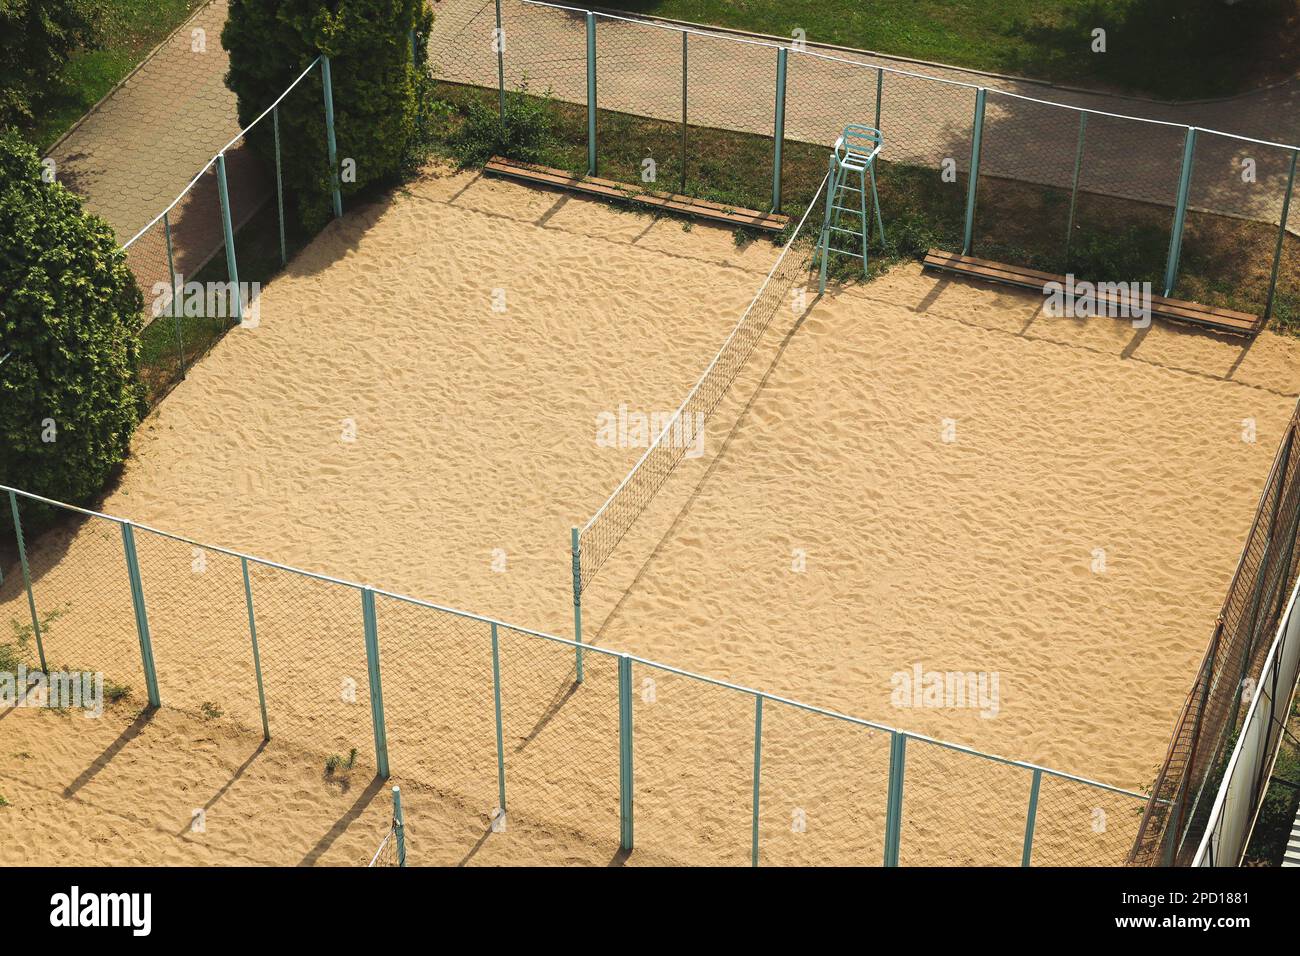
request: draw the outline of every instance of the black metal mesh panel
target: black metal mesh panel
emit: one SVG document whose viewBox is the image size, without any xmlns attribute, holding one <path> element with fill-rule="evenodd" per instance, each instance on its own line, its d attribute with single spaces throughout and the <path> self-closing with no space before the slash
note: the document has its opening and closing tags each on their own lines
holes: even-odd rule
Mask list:
<svg viewBox="0 0 1300 956">
<path fill-rule="evenodd" d="M 616 658 L 593 652 L 584 653 L 584 682 L 577 684 L 574 647 L 499 626 L 505 756 L 507 825 L 558 826 L 579 831 L 586 839 L 609 848 L 610 858 L 617 852 L 619 836 L 618 678 Z"/>
<path fill-rule="evenodd" d="M 247 729 L 262 730 L 241 564 L 238 558 L 139 528 L 135 529 L 135 545 L 146 604 L 160 696 L 165 705 L 202 715 L 227 714 Z"/>
<path fill-rule="evenodd" d="M 878 866 L 882 863 L 889 772 L 890 734 L 767 699 L 763 706 L 759 865 L 800 866 Z"/>
<path fill-rule="evenodd" d="M 1066 248 L 1073 212 L 1074 180 L 1082 114 L 1053 105 L 996 95 L 990 90 L 986 103 L 971 254 L 977 257 L 1018 264 L 1062 275 L 1069 269 Z"/>
<path fill-rule="evenodd" d="M 749 865 L 753 798 L 754 697 L 634 662 L 632 666 L 635 816 L 636 842 L 682 865 Z"/>
</svg>

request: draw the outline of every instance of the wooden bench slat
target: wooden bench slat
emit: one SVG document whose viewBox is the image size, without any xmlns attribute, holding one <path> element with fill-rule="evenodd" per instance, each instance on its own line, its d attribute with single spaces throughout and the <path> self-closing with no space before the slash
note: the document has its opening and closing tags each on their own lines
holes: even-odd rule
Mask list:
<svg viewBox="0 0 1300 956">
<path fill-rule="evenodd" d="M 563 170 L 493 156 L 485 167 L 486 171 L 544 185 L 567 189 L 602 198 L 634 202 L 687 215 L 725 223 L 779 232 L 789 224 L 789 217 L 780 214 L 766 213 L 673 193 L 645 190 L 597 177 L 575 176 Z"/>
<path fill-rule="evenodd" d="M 1049 283 L 1065 283 L 1065 277 L 1030 269 L 934 249 L 930 249 L 923 262 L 926 268 L 949 271 L 979 279 L 1038 289 Z M 1151 296 L 1151 309 L 1153 316 L 1172 321 L 1204 326 L 1220 331 L 1253 336 L 1263 329 L 1263 317 L 1197 303 L 1157 296 Z M 1098 301 L 1109 304 L 1122 302 L 1117 296 L 1097 291 Z"/>
</svg>

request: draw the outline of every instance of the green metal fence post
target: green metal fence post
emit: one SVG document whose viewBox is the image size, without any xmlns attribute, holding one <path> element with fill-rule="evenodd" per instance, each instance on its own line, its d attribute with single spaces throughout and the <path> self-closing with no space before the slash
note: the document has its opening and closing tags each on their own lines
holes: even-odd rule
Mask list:
<svg viewBox="0 0 1300 956">
<path fill-rule="evenodd" d="M 884 848 L 884 865 L 889 868 L 898 866 L 900 852 L 903 794 L 903 786 L 905 767 L 906 733 L 898 731 L 891 731 L 890 766 Z"/>
<path fill-rule="evenodd" d="M 1289 213 L 1296 173 L 1298 151 L 1293 149 L 1291 158 L 1288 181 L 1281 212 L 1279 233 L 1276 241 L 1274 258 L 1263 317 L 1263 321 L 1266 325 L 1271 317 L 1280 264 L 1289 217 Z"/>
<path fill-rule="evenodd" d="M 879 133 L 881 130 L 881 110 L 883 86 L 883 69 L 877 67 L 877 80 L 875 110 L 875 128 Z"/>
<path fill-rule="evenodd" d="M 620 786 L 620 846 L 625 851 L 632 851 L 634 842 L 633 807 L 633 747 L 631 658 L 624 653 L 618 659 Z"/>
<path fill-rule="evenodd" d="M 380 670 L 380 661 L 374 593 L 369 587 L 362 589 L 362 603 L 369 687 L 378 776 L 385 780 L 390 776 Z"/>
<path fill-rule="evenodd" d="M 963 244 L 963 255 L 969 255 L 972 248 L 973 228 L 981 154 L 983 123 L 984 123 L 986 90 L 979 87 L 976 94 L 976 101 L 973 124 L 972 149 L 968 185 Z"/>
<path fill-rule="evenodd" d="M 287 265 L 287 252 L 283 195 L 280 131 L 278 119 L 278 104 L 272 111 L 274 138 L 276 175 L 276 191 L 280 253 L 282 266 Z"/>
<path fill-rule="evenodd" d="M 331 64 L 328 56 L 322 55 L 321 60 L 322 80 L 326 126 L 328 158 L 331 172 L 331 184 L 334 213 L 336 218 L 342 218 L 342 208 L 339 177 L 332 82 Z"/>
<path fill-rule="evenodd" d="M 681 179 L 680 192 L 684 194 L 686 190 L 688 155 L 687 149 L 688 127 L 688 41 L 689 33 L 683 29 L 681 36 L 682 40 L 682 119 L 681 142 Z"/>
<path fill-rule="evenodd" d="M 506 797 L 502 714 L 498 628 L 496 623 L 491 623 L 491 638 L 495 720 L 497 759 L 499 812 L 504 815 L 506 811 Z"/>
<path fill-rule="evenodd" d="M 269 728 L 258 642 L 256 632 L 254 609 L 247 558 L 241 557 L 241 565 L 246 601 L 246 605 L 259 703 L 260 712 L 264 736 L 264 740 L 271 740 Z"/>
<path fill-rule="evenodd" d="M 149 706 L 156 708 L 161 706 L 146 607 L 136 550 L 133 525 L 128 521 L 124 521 L 120 524 L 140 648 Z"/>
<path fill-rule="evenodd" d="M 1188 127 L 1185 138 L 1181 172 L 1164 281 L 1164 297 L 1172 296 L 1177 277 L 1191 180 L 1196 134 L 1196 127 Z"/>
<path fill-rule="evenodd" d="M 759 837 L 761 758 L 763 695 L 755 694 L 754 760 L 753 771 L 752 818 L 751 849 L 751 867 L 757 867 L 759 859 Z"/>
<path fill-rule="evenodd" d="M 571 530 L 571 561 L 573 581 L 574 616 L 576 671 L 576 679 L 579 684 L 584 681 L 583 663 L 581 607 L 581 564 L 579 538 L 579 530 L 575 526 Z"/>
<path fill-rule="evenodd" d="M 399 867 L 406 867 L 406 850 L 404 832 L 404 816 L 402 810 L 400 788 L 395 785 L 392 789 L 393 805 L 393 828 L 396 841 L 396 850 Z"/>
<path fill-rule="evenodd" d="M 30 616 L 40 665 L 42 672 L 48 671 L 38 616 L 34 600 L 30 570 L 21 525 L 16 493 L 10 489 L 9 497 L 19 556 L 28 602 Z"/>
<path fill-rule="evenodd" d="M 1022 867 L 1029 867 L 1031 863 L 1032 849 L 1036 823 L 1036 816 L 1040 790 L 1042 771 L 1036 768 L 1033 772 L 1026 822 L 1022 855 Z"/>
<path fill-rule="evenodd" d="M 587 68 L 587 104 L 588 136 L 588 175 L 595 176 L 597 171 L 597 75 L 596 52 L 596 24 L 594 12 L 586 12 Z"/>
<path fill-rule="evenodd" d="M 501 0 L 495 0 L 496 34 L 496 46 L 498 74 L 499 108 L 500 123 L 504 126 L 506 106 L 505 101 L 504 72 L 504 54 L 505 36 L 502 24 Z"/>
<path fill-rule="evenodd" d="M 1072 185 L 1064 255 L 1064 270 L 1068 271 L 1069 255 L 1075 216 L 1078 190 L 1085 144 L 1087 120 L 1088 114 L 1081 111 L 1074 167 L 1072 179 Z"/>
<path fill-rule="evenodd" d="M 218 153 L 217 158 L 217 171 L 219 196 L 229 282 L 233 293 L 232 311 L 234 320 L 242 322 L 242 297 L 238 274 L 236 252 L 234 241 L 233 224 L 229 195 L 227 174 L 224 153 Z"/>
<path fill-rule="evenodd" d="M 784 135 L 788 55 L 788 49 L 780 46 L 777 51 L 777 63 L 774 132 L 774 156 L 772 213 L 780 212 L 781 203 L 782 158 Z"/>
<path fill-rule="evenodd" d="M 409 32 L 409 42 L 412 59 L 412 67 L 418 67 L 418 56 L 416 32 L 412 27 Z"/>
<path fill-rule="evenodd" d="M 182 285 L 178 283 L 174 263 L 174 252 L 169 219 L 169 212 L 165 212 L 163 216 L 164 234 L 167 253 L 171 291 L 171 310 L 178 352 L 178 365 L 181 378 L 184 379 L 186 373 L 183 346 L 183 335 L 180 321 L 183 311 L 181 300 Z"/>
</svg>

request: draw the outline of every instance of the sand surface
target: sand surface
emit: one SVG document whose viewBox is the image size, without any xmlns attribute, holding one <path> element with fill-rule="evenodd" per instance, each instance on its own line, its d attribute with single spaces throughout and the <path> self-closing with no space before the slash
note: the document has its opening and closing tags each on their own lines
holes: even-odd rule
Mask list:
<svg viewBox="0 0 1300 956">
<path fill-rule="evenodd" d="M 908 264 L 869 286 L 836 291 L 801 316 L 783 311 L 708 429 L 703 457 L 686 462 L 593 581 L 584 599 L 587 640 L 875 721 L 1134 788 L 1150 782 L 1209 634 L 1296 391 L 1297 343 L 1265 333 L 1252 345 L 1158 325 L 1143 333 L 1115 320 L 1048 319 L 1035 296 L 933 277 Z M 409 189 L 333 225 L 263 292 L 259 327 L 231 332 L 142 425 L 123 479 L 101 510 L 259 556 L 571 636 L 569 530 L 594 512 L 642 451 L 597 444 L 598 414 L 675 408 L 774 262 L 775 247 L 510 184 L 435 170 Z M 6 862 L 57 862 L 105 827 L 124 837 L 95 844 L 102 862 L 357 862 L 381 836 L 388 798 L 367 783 L 373 761 L 359 591 L 254 565 L 250 575 L 273 742 L 262 753 L 239 561 L 141 531 L 136 536 L 165 713 L 129 732 L 143 690 L 118 528 L 93 521 L 38 541 L 31 555 L 48 656 L 131 683 L 136 698 L 78 735 L 59 716 L 19 710 L 0 717 L 24 742 L 0 746 L 0 851 Z M 575 688 L 570 649 L 503 629 L 500 639 L 508 834 L 488 834 L 497 794 L 489 627 L 381 596 L 377 602 L 390 754 L 424 841 L 413 862 L 611 862 L 618 845 L 615 661 L 589 652 L 585 685 Z M 754 699 L 635 665 L 637 862 L 748 862 L 751 820 Z M 762 862 L 878 862 L 880 855 L 889 737 L 770 703 L 763 717 Z M 1018 862 L 1029 774 L 911 741 L 902 862 Z M 1117 862 L 1136 830 L 1134 802 L 1054 781 L 1043 784 L 1037 862 Z M 893 706 L 890 677 L 915 666 L 998 675 L 998 710 Z M 221 799 L 242 821 L 187 836 L 189 813 L 233 779 Z M 350 794 L 321 777 L 325 755 L 360 750 Z M 289 794 L 296 800 L 276 839 L 258 840 L 256 822 Z M 25 596 L 6 567 L 0 616 L 25 621 Z"/>
</svg>

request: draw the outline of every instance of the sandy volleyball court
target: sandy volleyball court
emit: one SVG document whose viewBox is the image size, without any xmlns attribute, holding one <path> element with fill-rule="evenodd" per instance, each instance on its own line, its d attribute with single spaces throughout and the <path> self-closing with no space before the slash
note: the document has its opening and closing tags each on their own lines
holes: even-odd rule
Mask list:
<svg viewBox="0 0 1300 956">
<path fill-rule="evenodd" d="M 1149 784 L 1207 639 L 1296 391 L 1297 343 L 1265 333 L 1252 345 L 1158 325 L 1142 333 L 1122 322 L 1047 319 L 1032 296 L 936 278 L 906 264 L 879 281 L 824 298 L 801 317 L 784 310 L 708 428 L 703 457 L 686 462 L 594 580 L 585 598 L 587 640 L 872 720 L 1134 788 Z M 569 530 L 592 514 L 642 451 L 597 443 L 598 415 L 675 409 L 776 259 L 775 247 L 501 182 L 435 170 L 413 186 L 332 226 L 263 292 L 259 328 L 231 332 L 142 425 L 123 479 L 101 510 L 290 564 L 570 636 Z M 365 678 L 359 596 L 353 589 L 253 569 L 273 741 L 260 753 L 238 561 L 146 534 L 138 544 L 165 706 L 136 733 L 129 703 L 85 733 L 69 735 L 69 717 L 18 711 L 0 717 L 23 740 L 0 751 L 0 833 L 51 834 L 43 852 L 0 841 L 7 862 L 59 862 L 40 852 L 76 854 L 79 822 L 105 828 L 97 862 L 356 862 L 382 833 L 388 798 L 373 786 L 368 701 L 338 702 L 339 679 Z M 489 834 L 496 771 L 486 630 L 382 597 L 378 605 L 391 754 L 428 862 L 610 862 L 617 848 L 617 716 L 613 660 L 590 653 L 587 683 L 574 689 L 568 649 L 502 632 L 510 832 Z M 637 862 L 748 862 L 752 700 L 637 668 Z M 878 862 L 889 739 L 774 706 L 765 723 L 764 862 Z M 143 694 L 117 531 L 94 523 L 48 535 L 32 551 L 37 599 L 70 663 L 99 665 Z M 911 753 L 902 861 L 1018 862 L 1025 792 L 1022 776 L 939 750 Z M 1132 804 L 1062 788 L 1044 793 L 1043 862 L 1117 862 L 1136 828 Z M 895 707 L 893 675 L 916 666 L 997 675 L 993 708 Z M 215 795 L 241 822 L 186 836 L 191 810 Z M 324 755 L 361 751 L 352 792 L 321 779 Z M 6 568 L 0 616 L 25 621 L 25 597 Z M 253 820 L 275 812 L 281 836 L 259 843 Z"/>
</svg>

